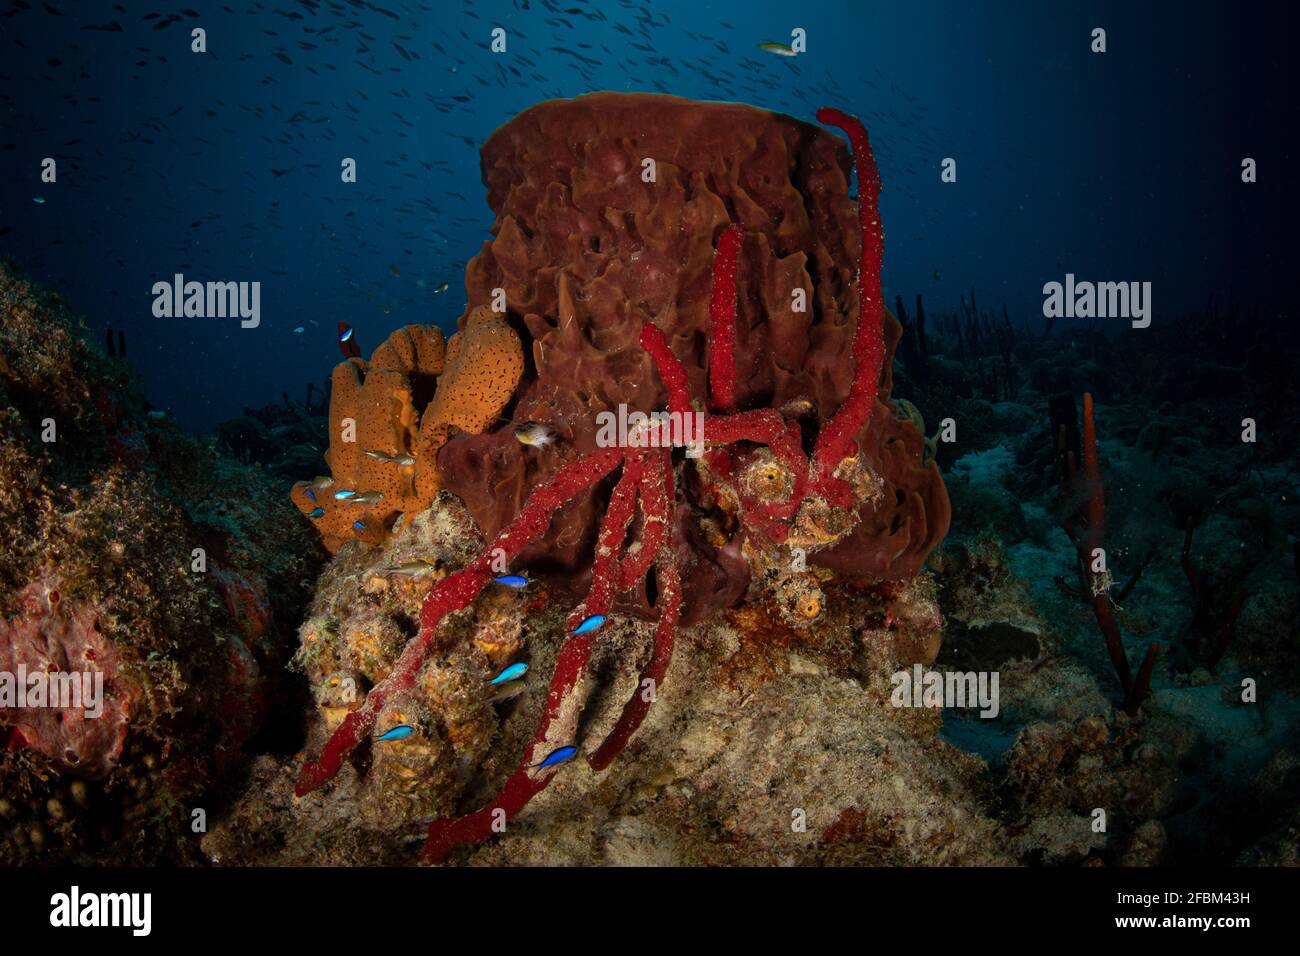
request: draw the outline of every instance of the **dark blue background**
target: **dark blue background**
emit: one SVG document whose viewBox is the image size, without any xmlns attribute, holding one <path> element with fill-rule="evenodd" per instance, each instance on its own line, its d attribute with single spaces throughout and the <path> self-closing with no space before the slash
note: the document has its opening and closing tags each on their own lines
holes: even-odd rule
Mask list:
<svg viewBox="0 0 1300 956">
<path fill-rule="evenodd" d="M 1156 323 L 1217 298 L 1276 311 L 1286 299 L 1293 263 L 1283 241 L 1288 18 L 1284 8 L 1222 4 L 875 3 L 677 2 L 636 3 L 290 0 L 244 5 L 192 0 L 182 4 L 9 0 L 0 22 L 0 250 L 42 282 L 62 290 L 99 339 L 105 327 L 125 328 L 130 358 L 153 402 L 198 429 L 322 380 L 339 357 L 333 326 L 352 322 L 366 354 L 399 324 L 454 322 L 464 305 L 462 271 L 492 224 L 479 177 L 477 147 L 497 125 L 539 100 L 608 88 L 744 101 L 808 119 L 823 105 L 837 105 L 867 121 L 882 172 L 886 295 L 923 293 L 932 312 L 956 308 L 958 293 L 974 285 L 985 308 L 1006 302 L 1016 320 L 1041 321 L 1042 284 L 1072 271 L 1085 280 L 1151 280 Z M 262 327 L 243 331 L 235 319 L 154 319 L 151 286 L 178 271 L 193 279 L 261 281 Z M 788 41 L 794 26 L 808 31 L 808 54 L 788 60 L 755 49 L 764 40 Z M 338 164 L 347 155 L 358 160 L 359 183 L 342 184 Z M 1259 184 L 1239 182 L 1243 156 L 1259 161 Z M 508 29 L 508 54 L 489 53 L 490 30 Z M 939 162 L 958 159 L 958 184 L 940 184 Z M 58 159 L 58 184 L 40 183 L 40 160 Z M 189 30 L 207 29 L 208 54 L 191 54 Z M 1090 30 L 1107 28 L 1108 53 L 1090 53 Z"/>
</svg>

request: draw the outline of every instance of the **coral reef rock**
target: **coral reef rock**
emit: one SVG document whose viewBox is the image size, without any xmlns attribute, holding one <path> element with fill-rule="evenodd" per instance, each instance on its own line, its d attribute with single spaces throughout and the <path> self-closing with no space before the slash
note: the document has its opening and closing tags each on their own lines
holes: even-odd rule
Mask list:
<svg viewBox="0 0 1300 956">
<path fill-rule="evenodd" d="M 131 387 L 128 367 L 95 351 L 57 297 L 40 291 L 0 263 L 0 520 L 6 531 L 0 551 L 0 673 L 48 676 L 45 698 L 0 699 L 0 863 L 56 862 L 89 853 L 102 862 L 193 861 L 198 850 L 190 814 L 234 766 L 265 713 L 275 706 L 293 628 L 320 560 L 318 547 L 276 488 L 254 469 L 220 457 L 207 445 L 184 436 L 168 421 L 150 415 Z"/>
</svg>

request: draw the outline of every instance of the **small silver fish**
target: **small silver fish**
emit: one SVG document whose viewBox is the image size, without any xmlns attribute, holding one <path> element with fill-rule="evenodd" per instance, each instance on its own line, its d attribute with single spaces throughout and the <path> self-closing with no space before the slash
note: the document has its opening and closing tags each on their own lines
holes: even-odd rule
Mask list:
<svg viewBox="0 0 1300 956">
<path fill-rule="evenodd" d="M 785 57 L 795 57 L 797 54 L 789 45 L 775 42 L 765 42 L 757 44 L 757 47 L 766 52 Z"/>
<path fill-rule="evenodd" d="M 384 499 L 384 493 L 377 491 L 366 491 L 368 492 L 354 494 L 348 499 L 349 503 L 365 505 L 376 503 Z"/>
<path fill-rule="evenodd" d="M 293 329 L 293 334 L 301 334 L 305 332 L 305 327 L 300 326 Z"/>
<path fill-rule="evenodd" d="M 490 699 L 490 703 L 501 703 L 515 698 L 521 695 L 527 691 L 528 687 L 527 683 L 523 682 L 514 682 L 504 686 L 502 690 L 500 691 Z"/>
<path fill-rule="evenodd" d="M 435 294 L 439 294 L 448 290 L 450 284 L 446 282 L 442 282 L 434 291 Z"/>
<path fill-rule="evenodd" d="M 555 438 L 555 432 L 545 425 L 538 423 L 527 423 L 517 427 L 514 431 L 515 438 L 522 444 L 538 448 L 543 448 L 550 444 Z"/>
<path fill-rule="evenodd" d="M 381 462 L 394 463 L 404 466 L 415 465 L 415 458 L 408 454 L 389 455 L 383 452 L 375 450 L 368 450 L 364 454 Z"/>
<path fill-rule="evenodd" d="M 45 204 L 46 200 L 42 197 L 33 197 L 33 202 L 37 204 Z"/>
<path fill-rule="evenodd" d="M 334 479 L 330 476 L 317 476 L 313 479 L 312 484 L 315 488 L 320 489 L 328 488 L 334 484 Z"/>
<path fill-rule="evenodd" d="M 384 574 L 392 576 L 402 576 L 416 578 L 428 576 L 436 567 L 436 563 L 425 558 L 417 558 L 396 566 L 385 569 Z"/>
</svg>

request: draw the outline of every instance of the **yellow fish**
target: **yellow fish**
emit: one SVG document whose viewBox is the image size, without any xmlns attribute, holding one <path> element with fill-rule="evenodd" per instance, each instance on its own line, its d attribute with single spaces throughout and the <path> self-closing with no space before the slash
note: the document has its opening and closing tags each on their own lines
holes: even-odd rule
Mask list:
<svg viewBox="0 0 1300 956">
<path fill-rule="evenodd" d="M 538 448 L 546 447 L 554 440 L 555 434 L 553 430 L 543 424 L 535 423 L 526 423 L 515 428 L 514 435 L 520 443 Z"/>
</svg>

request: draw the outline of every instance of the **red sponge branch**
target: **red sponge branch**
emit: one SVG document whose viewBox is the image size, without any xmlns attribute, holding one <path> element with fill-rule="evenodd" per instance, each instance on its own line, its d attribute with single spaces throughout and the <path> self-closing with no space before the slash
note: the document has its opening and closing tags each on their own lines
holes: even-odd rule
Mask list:
<svg viewBox="0 0 1300 956">
<path fill-rule="evenodd" d="M 690 398 L 688 381 L 685 369 L 673 353 L 662 331 L 655 325 L 647 323 L 643 327 L 639 339 L 640 344 L 650 356 L 669 393 L 669 411 L 684 415 L 693 412 Z"/>
<path fill-rule="evenodd" d="M 435 820 L 431 823 L 421 859 L 429 863 L 440 862 L 448 851 L 456 845 L 480 842 L 496 832 L 548 784 L 557 768 L 538 769 L 537 765 L 552 751 L 570 743 L 570 739 L 550 740 L 552 724 L 565 712 L 570 695 L 583 676 L 591 655 L 592 634 L 571 634 L 564 643 L 558 656 L 543 716 L 519 766 L 509 779 L 500 794 L 481 810 L 460 818 Z M 618 553 L 634 511 L 637 486 L 642 480 L 645 464 L 641 456 L 626 458 L 624 471 L 616 488 L 598 534 L 592 586 L 580 610 L 575 610 L 569 620 L 570 633 L 588 616 L 607 612 L 618 577 Z M 566 723 L 568 733 L 576 722 L 576 712 L 571 712 Z"/>
<path fill-rule="evenodd" d="M 822 493 L 839 483 L 832 477 L 836 467 L 849 453 L 854 437 L 869 419 L 877 396 L 885 352 L 883 328 L 884 308 L 881 281 L 883 254 L 883 235 L 879 214 L 880 178 L 865 128 L 858 119 L 833 108 L 822 108 L 816 115 L 820 122 L 840 127 L 847 134 L 853 151 L 858 178 L 861 239 L 861 258 L 857 279 L 859 314 L 853 345 L 855 372 L 847 400 L 819 433 L 813 455 L 811 479 L 814 489 Z"/>
<path fill-rule="evenodd" d="M 710 327 L 709 386 L 712 406 L 719 411 L 732 411 L 735 405 L 736 371 L 734 351 L 736 339 L 736 265 L 743 232 L 739 225 L 733 224 L 725 229 L 719 240 L 713 263 L 710 305 Z"/>
<path fill-rule="evenodd" d="M 646 516 L 660 521 L 667 530 L 656 563 L 658 594 L 656 607 L 659 612 L 650 662 L 641 674 L 637 687 L 627 702 L 615 726 L 606 739 L 588 759 L 590 766 L 597 771 L 604 770 L 625 747 L 644 719 L 671 662 L 682 598 L 680 573 L 671 533 L 671 504 L 675 500 L 670 452 L 660 451 L 645 485 L 655 485 L 658 490 L 647 498 L 660 508 L 660 512 Z"/>
</svg>

